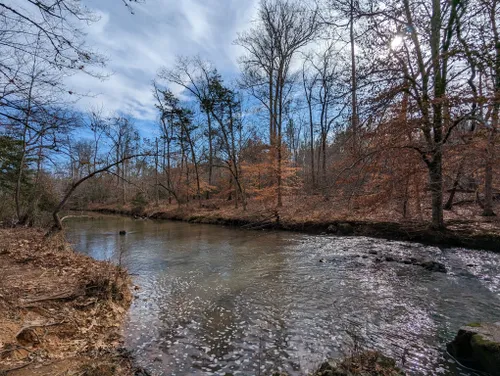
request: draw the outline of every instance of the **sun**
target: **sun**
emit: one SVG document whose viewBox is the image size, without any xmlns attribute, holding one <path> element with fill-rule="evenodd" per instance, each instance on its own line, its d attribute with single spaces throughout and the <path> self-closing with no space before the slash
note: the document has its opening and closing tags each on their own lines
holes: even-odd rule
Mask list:
<svg viewBox="0 0 500 376">
<path fill-rule="evenodd" d="M 398 35 L 397 34 L 391 42 L 391 49 L 396 49 L 403 44 L 403 40 L 402 36 Z"/>
</svg>

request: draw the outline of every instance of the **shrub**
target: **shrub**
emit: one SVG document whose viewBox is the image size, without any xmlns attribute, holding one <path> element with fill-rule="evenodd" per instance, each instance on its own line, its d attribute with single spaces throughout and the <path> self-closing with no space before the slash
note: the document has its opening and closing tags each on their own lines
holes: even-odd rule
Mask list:
<svg viewBox="0 0 500 376">
<path fill-rule="evenodd" d="M 138 192 L 132 201 L 132 214 L 137 215 L 143 215 L 144 212 L 148 204 L 148 200 L 142 192 Z"/>
</svg>

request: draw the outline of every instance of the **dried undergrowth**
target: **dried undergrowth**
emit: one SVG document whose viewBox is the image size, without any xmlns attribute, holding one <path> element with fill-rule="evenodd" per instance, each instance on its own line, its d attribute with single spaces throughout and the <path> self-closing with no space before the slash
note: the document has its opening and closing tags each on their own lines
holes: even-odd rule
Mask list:
<svg viewBox="0 0 500 376">
<path fill-rule="evenodd" d="M 394 210 L 385 210 L 374 208 L 369 206 L 353 208 L 346 206 L 346 202 L 333 197 L 326 199 L 320 196 L 292 196 L 284 198 L 284 206 L 279 209 L 279 215 L 281 220 L 286 223 L 326 223 L 336 221 L 361 221 L 382 223 L 395 221 L 412 226 L 419 224 L 427 225 L 430 220 L 430 202 L 423 205 L 422 216 L 415 214 L 404 219 L 401 213 Z M 187 205 L 168 204 L 162 201 L 158 206 L 152 204 L 144 208 L 141 215 L 148 216 L 164 212 L 169 217 L 175 216 L 183 219 L 198 218 L 214 219 L 219 218 L 238 220 L 258 221 L 271 215 L 276 212 L 275 204 L 258 201 L 254 199 L 248 199 L 248 209 L 244 212 L 241 207 L 236 208 L 233 203 L 218 199 L 203 200 L 200 206 L 195 200 Z M 446 223 L 450 229 L 466 231 L 472 230 L 485 232 L 500 235 L 500 217 L 481 217 L 481 208 L 474 203 L 456 206 L 444 213 Z M 89 205 L 88 210 L 107 211 L 111 213 L 130 215 L 136 215 L 131 205 L 101 204 Z M 500 211 L 500 207 L 496 207 L 495 211 Z"/>
<path fill-rule="evenodd" d="M 121 344 L 120 325 L 131 300 L 129 287 L 130 281 L 126 271 L 107 262 L 100 262 L 72 251 L 61 234 L 45 237 L 41 230 L 29 229 L 0 229 L 0 375 L 9 371 L 8 375 L 93 375 L 93 369 L 112 369 L 114 375 L 131 375 L 131 363 L 124 354 L 117 352 Z"/>
</svg>

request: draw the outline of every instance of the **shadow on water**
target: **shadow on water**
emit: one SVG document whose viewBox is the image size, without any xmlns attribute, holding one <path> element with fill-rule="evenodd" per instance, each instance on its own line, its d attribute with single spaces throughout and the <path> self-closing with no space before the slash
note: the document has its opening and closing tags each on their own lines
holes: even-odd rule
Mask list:
<svg viewBox="0 0 500 376">
<path fill-rule="evenodd" d="M 77 250 L 98 259 L 120 260 L 134 276 L 135 283 L 142 287 L 131 309 L 125 329 L 126 343 L 136 354 L 140 362 L 156 375 L 191 374 L 268 374 L 272 371 L 282 370 L 294 375 L 304 374 L 326 359 L 341 356 L 350 339 L 346 333 L 356 333 L 366 345 L 396 358 L 410 374 L 475 375 L 470 371 L 457 365 L 445 352 L 445 344 L 452 339 L 460 326 L 472 321 L 497 321 L 500 310 L 500 255 L 462 249 L 441 249 L 423 245 L 358 237 L 314 236 L 283 232 L 262 232 L 178 222 L 137 221 L 122 217 L 105 217 L 100 219 L 76 219 L 67 222 L 67 237 Z M 449 274 L 434 273 L 417 266 L 391 262 L 375 262 L 378 254 L 404 258 L 428 258 L 445 264 Z M 127 230 L 126 236 L 119 236 L 119 230 Z"/>
</svg>

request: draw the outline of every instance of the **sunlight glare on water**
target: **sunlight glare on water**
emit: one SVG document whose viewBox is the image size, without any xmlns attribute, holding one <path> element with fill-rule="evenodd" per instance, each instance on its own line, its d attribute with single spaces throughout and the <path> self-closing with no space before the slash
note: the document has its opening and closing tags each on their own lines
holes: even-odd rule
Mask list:
<svg viewBox="0 0 500 376">
<path fill-rule="evenodd" d="M 141 364 L 154 375 L 223 375 L 227 373 L 244 375 L 265 374 L 281 370 L 293 375 L 304 375 L 326 359 L 340 357 L 349 346 L 352 337 L 360 337 L 365 346 L 380 350 L 396 359 L 411 375 L 475 375 L 470 371 L 459 367 L 445 352 L 445 344 L 452 339 L 460 326 L 472 321 L 497 321 L 500 310 L 500 256 L 493 253 L 459 249 L 443 249 L 416 244 L 359 237 L 314 236 L 283 232 L 248 231 L 224 227 L 173 222 L 141 221 L 118 217 L 68 221 L 67 237 L 77 250 L 99 259 L 121 260 L 133 275 L 134 283 L 140 286 L 124 329 L 127 344 Z M 434 273 L 417 266 L 391 262 L 376 262 L 376 257 L 386 255 L 402 258 L 427 258 L 445 263 L 449 274 Z M 118 236 L 119 230 L 127 230 L 127 236 Z"/>
</svg>

